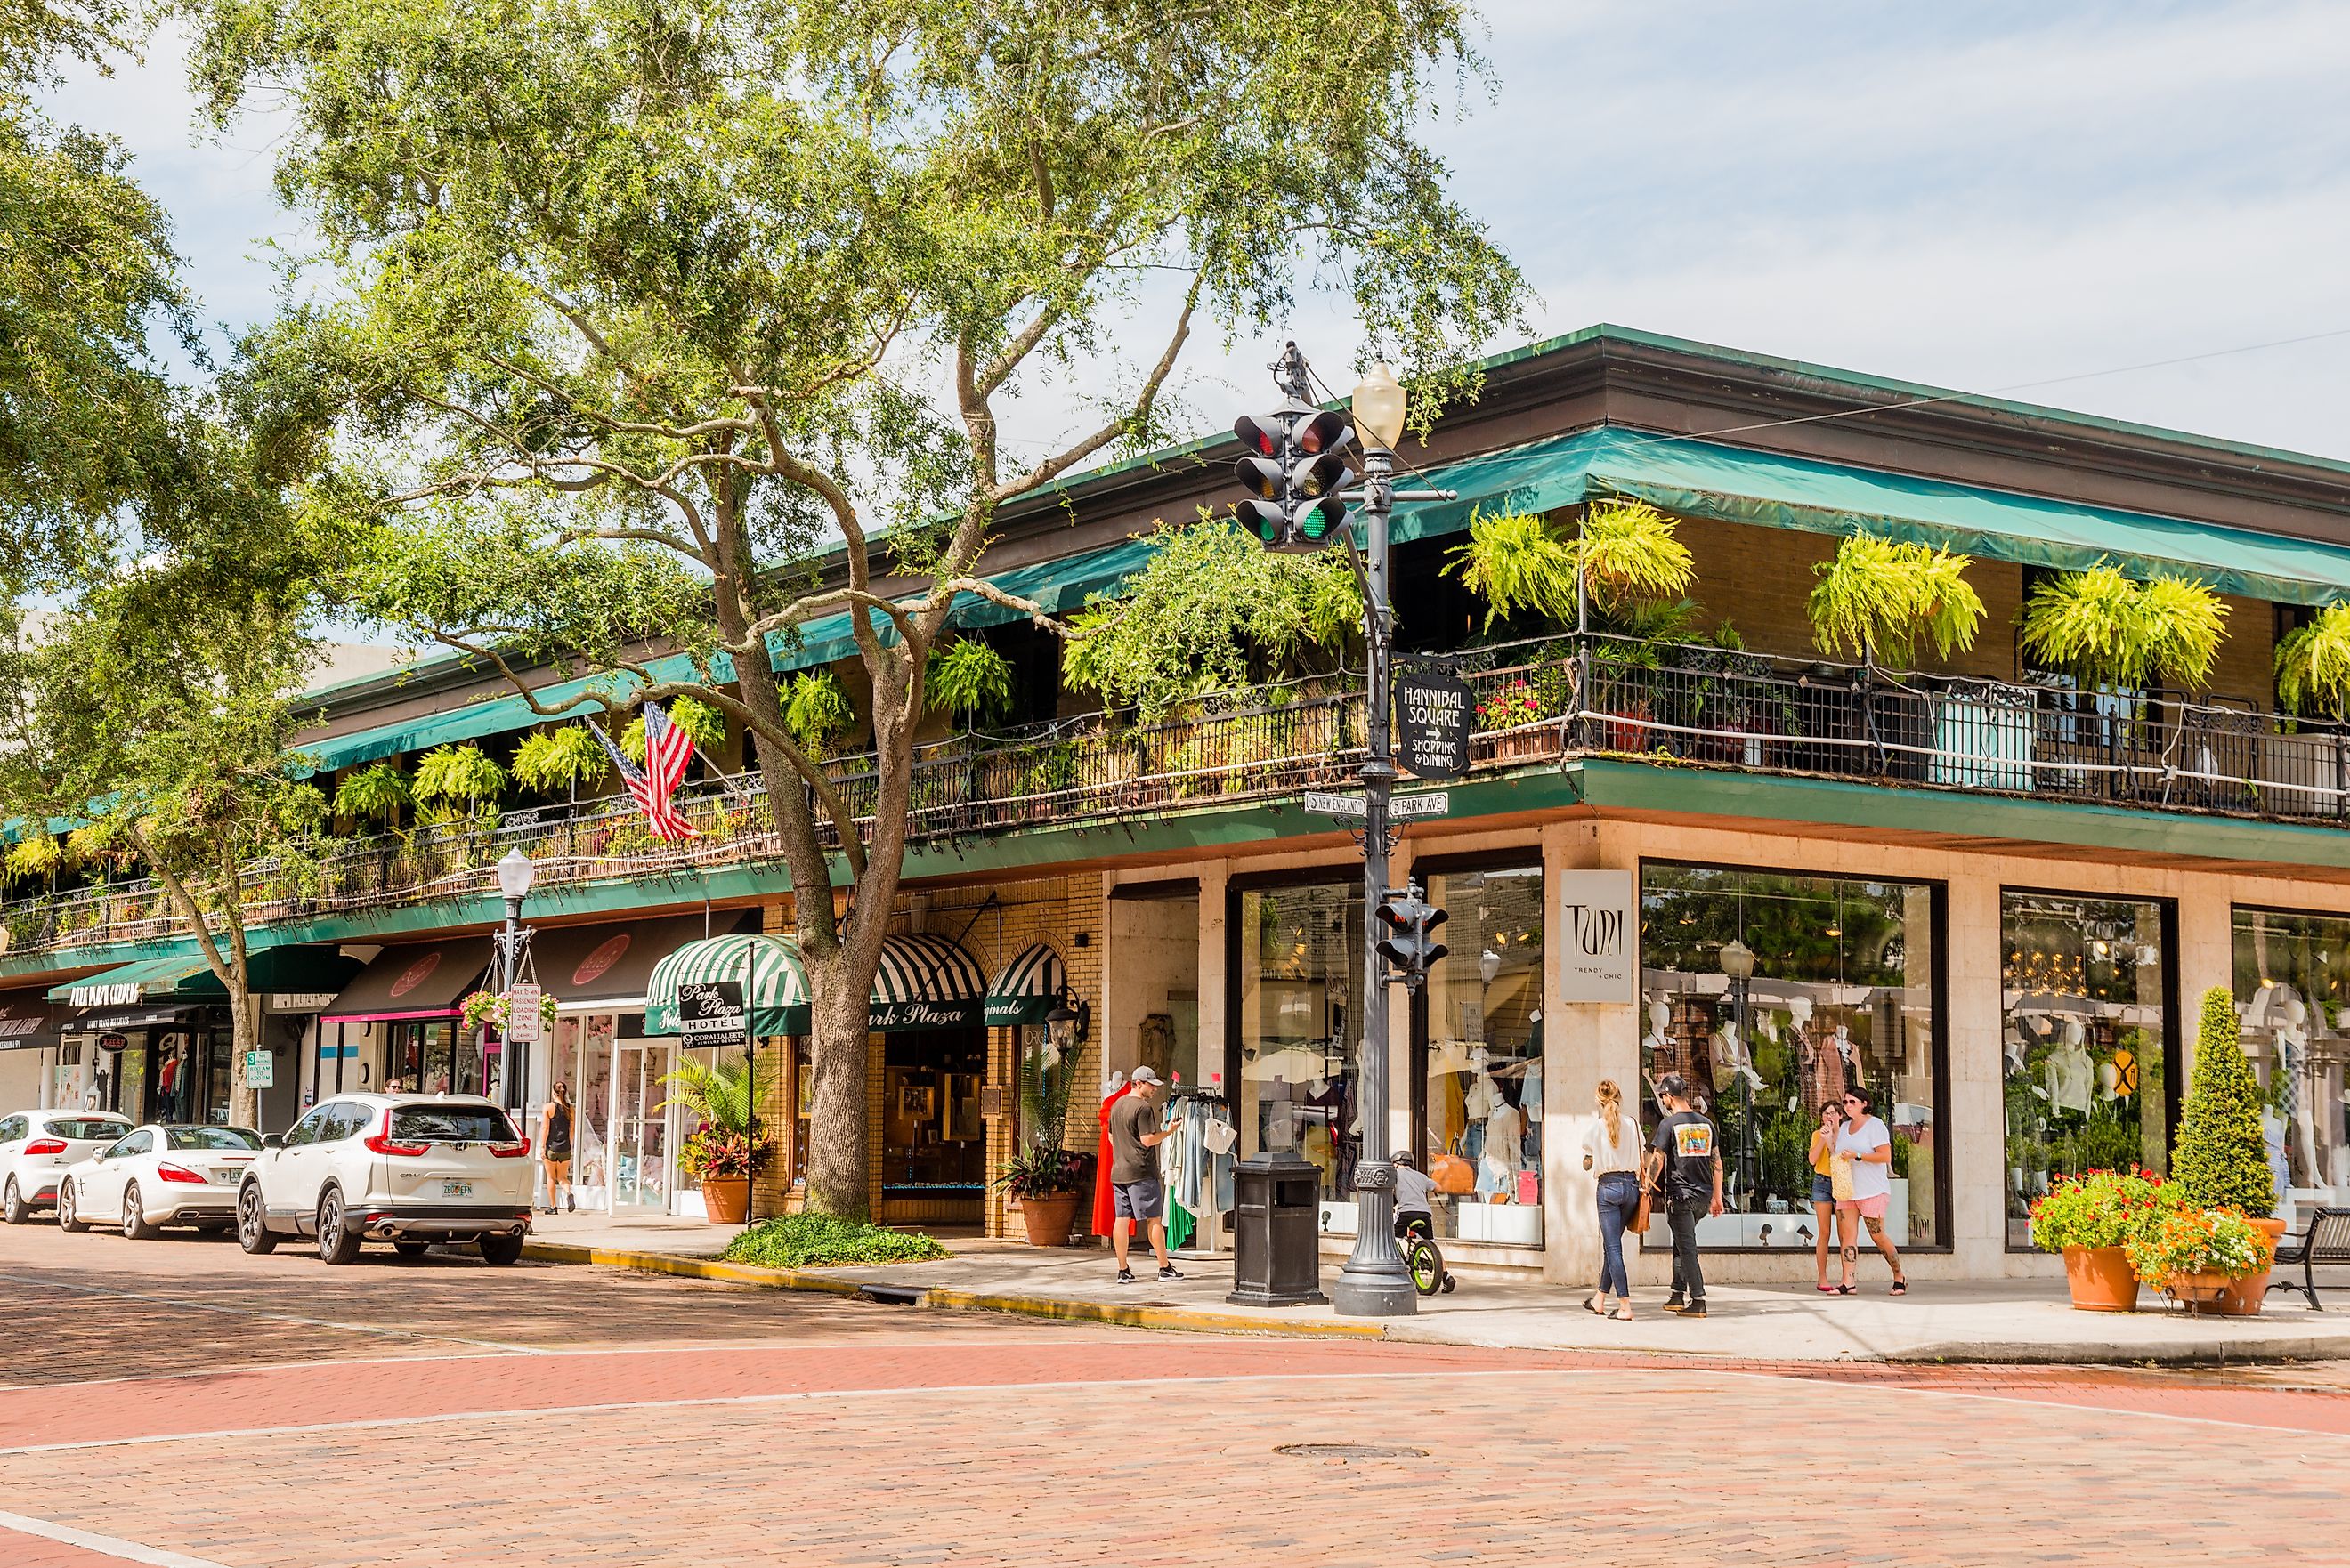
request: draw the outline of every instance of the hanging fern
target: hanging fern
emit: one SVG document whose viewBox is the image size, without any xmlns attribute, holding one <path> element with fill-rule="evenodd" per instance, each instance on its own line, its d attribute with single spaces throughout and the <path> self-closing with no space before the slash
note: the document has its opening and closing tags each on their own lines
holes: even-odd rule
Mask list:
<svg viewBox="0 0 2350 1568">
<path fill-rule="evenodd" d="M 1918 640 L 1929 642 L 1941 659 L 1970 647 L 1985 611 L 1980 597 L 1962 576 L 1970 557 L 1912 542 L 1898 542 L 1859 533 L 1844 539 L 1834 559 L 1814 567 L 1821 578 L 1806 603 L 1821 650 L 1866 658 L 1880 655 L 1898 666 L 1911 664 Z"/>
<path fill-rule="evenodd" d="M 55 875 L 65 865 L 65 850 L 60 841 L 50 834 L 44 833 L 20 841 L 8 847 L 4 866 L 10 878 L 19 880 L 40 880 Z"/>
<path fill-rule="evenodd" d="M 791 682 L 784 705 L 784 723 L 794 738 L 811 757 L 821 760 L 831 756 L 851 732 L 856 722 L 852 704 L 837 675 L 829 670 L 799 673 Z"/>
<path fill-rule="evenodd" d="M 1592 599 L 1615 609 L 1634 603 L 1671 599 L 1686 594 L 1696 579 L 1691 554 L 1677 538 L 1677 522 L 1646 502 L 1620 499 L 1598 502 L 1587 506 L 1574 549 Z"/>
<path fill-rule="evenodd" d="M 1528 512 L 1489 514 L 1471 509 L 1468 542 L 1451 549 L 1446 573 L 1459 576 L 1463 585 L 1486 604 L 1485 628 L 1521 611 L 1531 611 L 1558 621 L 1571 621 L 1575 612 L 1575 546 L 1557 535 L 1544 517 Z"/>
<path fill-rule="evenodd" d="M 526 789 L 546 795 L 561 794 L 599 780 L 610 765 L 601 745 L 584 725 L 567 724 L 550 731 L 535 732 L 525 738 L 517 748 L 512 769 L 515 780 Z"/>
<path fill-rule="evenodd" d="M 347 818 L 386 826 L 395 826 L 401 812 L 413 803 L 409 779 L 390 762 L 381 762 L 347 775 L 339 782 L 334 799 L 334 812 Z"/>
<path fill-rule="evenodd" d="M 2327 606 L 2307 625 L 2293 630 L 2279 642 L 2274 654 L 2278 699 L 2289 711 L 2299 713 L 2311 704 L 2339 721 L 2350 711 L 2350 600 Z"/>
<path fill-rule="evenodd" d="M 419 761 L 411 790 L 415 800 L 445 807 L 461 807 L 494 802 L 504 793 L 507 781 L 506 771 L 473 742 L 444 746 L 424 753 Z"/>
<path fill-rule="evenodd" d="M 965 638 L 943 649 L 933 649 L 927 662 L 925 682 L 931 709 L 951 714 L 968 727 L 1000 717 L 1011 708 L 1013 671 L 999 651 L 980 639 Z"/>
<path fill-rule="evenodd" d="M 678 698 L 663 705 L 666 717 L 703 750 L 714 750 L 723 745 L 726 738 L 725 720 L 717 709 L 691 698 Z M 643 764 L 647 755 L 644 721 L 640 713 L 625 731 L 619 742 L 621 751 L 633 763 Z"/>
<path fill-rule="evenodd" d="M 2208 675 L 2224 632 L 2226 607 L 2208 587 L 2186 578 L 2159 575 L 2141 587 L 2108 563 L 2059 576 L 2036 588 L 2022 609 L 2019 645 L 2029 657 L 2070 673 L 2089 685 L 2137 689 L 2156 683 L 2199 687 Z"/>
</svg>

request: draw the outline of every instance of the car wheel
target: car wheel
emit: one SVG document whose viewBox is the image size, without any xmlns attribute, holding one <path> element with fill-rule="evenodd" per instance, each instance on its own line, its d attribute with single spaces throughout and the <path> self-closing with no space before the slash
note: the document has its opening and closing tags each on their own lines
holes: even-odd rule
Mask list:
<svg viewBox="0 0 2350 1568">
<path fill-rule="evenodd" d="M 265 1255 L 275 1251 L 278 1238 L 267 1227 L 265 1208 L 258 1180 L 246 1182 L 240 1192 L 237 1219 L 238 1240 L 242 1248 L 248 1254 Z"/>
<path fill-rule="evenodd" d="M 57 1222 L 61 1230 L 77 1232 L 88 1229 L 77 1215 L 71 1182 L 60 1180 L 57 1201 Z"/>
<path fill-rule="evenodd" d="M 120 1229 L 125 1239 L 151 1240 L 158 1234 L 158 1229 L 147 1221 L 138 1187 L 134 1181 L 126 1187 L 121 1207 Z"/>
<path fill-rule="evenodd" d="M 477 1245 L 484 1259 L 491 1264 L 502 1266 L 514 1264 L 521 1257 L 525 1243 L 525 1235 L 517 1232 L 505 1235 L 484 1235 L 479 1238 Z"/>
<path fill-rule="evenodd" d="M 330 1266 L 347 1264 L 355 1261 L 360 1251 L 361 1237 L 345 1228 L 345 1204 L 339 1190 L 330 1187 L 321 1198 L 317 1216 L 317 1241 L 320 1259 Z"/>
<path fill-rule="evenodd" d="M 399 1240 L 394 1242 L 394 1250 L 400 1257 L 412 1259 L 425 1255 L 430 1248 L 431 1242 L 415 1240 Z"/>
<path fill-rule="evenodd" d="M 4 1195 L 0 1195 L 0 1216 L 9 1225 L 22 1225 L 29 1220 L 31 1212 L 29 1206 L 25 1204 L 16 1179 L 12 1176 L 6 1181 Z"/>
</svg>

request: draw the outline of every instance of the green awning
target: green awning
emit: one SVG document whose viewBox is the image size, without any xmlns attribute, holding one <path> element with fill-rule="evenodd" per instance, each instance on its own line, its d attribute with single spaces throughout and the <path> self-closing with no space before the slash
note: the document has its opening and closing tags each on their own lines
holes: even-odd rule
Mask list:
<svg viewBox="0 0 2350 1568">
<path fill-rule="evenodd" d="M 1058 1002 L 1066 982 L 1066 969 L 1052 945 L 1040 940 L 1028 946 L 1012 959 L 990 984 L 983 1001 L 983 1022 L 992 1026 L 1013 1026 L 1042 1023 Z"/>
<path fill-rule="evenodd" d="M 868 1028 L 879 1032 L 964 1027 L 981 1023 L 983 1000 L 987 989 L 986 977 L 970 953 L 949 937 L 925 934 L 889 936 L 883 946 L 868 1002 Z"/>
<path fill-rule="evenodd" d="M 754 933 L 733 933 L 688 942 L 655 964 L 646 986 L 645 1029 L 650 1035 L 680 1033 L 677 1002 L 680 985 L 730 981 L 743 982 L 753 1033 L 761 1036 L 806 1034 L 809 1027 L 809 990 L 795 946 L 785 939 Z"/>
<path fill-rule="evenodd" d="M 225 1000 L 226 990 L 199 953 L 139 961 L 48 988 L 47 1000 L 80 1007 L 128 1007 L 153 1002 L 199 1002 Z M 295 945 L 260 949 L 248 954 L 248 977 L 255 992 L 328 994 L 339 992 L 361 966 L 359 961 L 343 956 L 333 946 Z"/>
<path fill-rule="evenodd" d="M 1909 476 L 1879 470 L 1765 453 L 1699 440 L 1650 436 L 1607 426 L 1466 461 L 1435 472 L 1437 482 L 1461 492 L 1458 501 L 1399 508 L 1398 538 L 1423 537 L 1464 529 L 1472 506 L 1543 512 L 1611 494 L 1635 497 L 1683 515 L 1830 535 L 1859 530 L 1950 547 L 1979 557 L 2065 569 L 2085 569 L 2101 560 L 2174 567 L 2223 592 L 2286 603 L 2320 605 L 2350 594 L 2350 547 L 2156 514 L 2083 504 Z"/>
</svg>

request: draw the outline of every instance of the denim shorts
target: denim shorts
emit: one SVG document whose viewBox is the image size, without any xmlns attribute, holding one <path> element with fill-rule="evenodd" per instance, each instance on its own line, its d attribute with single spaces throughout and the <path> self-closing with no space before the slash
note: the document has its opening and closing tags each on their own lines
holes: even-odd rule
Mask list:
<svg viewBox="0 0 2350 1568">
<path fill-rule="evenodd" d="M 1835 1199 L 1832 1179 L 1828 1176 L 1814 1171 L 1812 1179 L 1810 1200 L 1814 1203 L 1834 1203 Z"/>
</svg>

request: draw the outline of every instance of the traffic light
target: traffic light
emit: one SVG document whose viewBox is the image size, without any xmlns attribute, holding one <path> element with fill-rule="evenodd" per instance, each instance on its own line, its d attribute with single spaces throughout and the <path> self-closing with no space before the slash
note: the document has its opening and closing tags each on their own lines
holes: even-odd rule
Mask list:
<svg viewBox="0 0 2350 1568">
<path fill-rule="evenodd" d="M 1345 521 L 1347 507 L 1337 494 L 1350 472 L 1355 432 L 1346 416 L 1336 410 L 1318 410 L 1294 399 L 1268 415 L 1241 417 L 1232 427 L 1246 451 L 1236 465 L 1236 474 L 1254 498 L 1237 504 L 1236 514 L 1269 548 L 1288 552 L 1312 551 L 1330 543 Z"/>
<path fill-rule="evenodd" d="M 1378 942 L 1376 951 L 1395 967 L 1393 977 L 1416 989 L 1422 985 L 1434 964 L 1447 954 L 1450 948 L 1432 940 L 1434 931 L 1448 919 L 1447 910 L 1427 904 L 1416 881 L 1401 891 L 1389 888 L 1387 899 L 1377 908 L 1377 918 L 1390 933 Z"/>
</svg>

